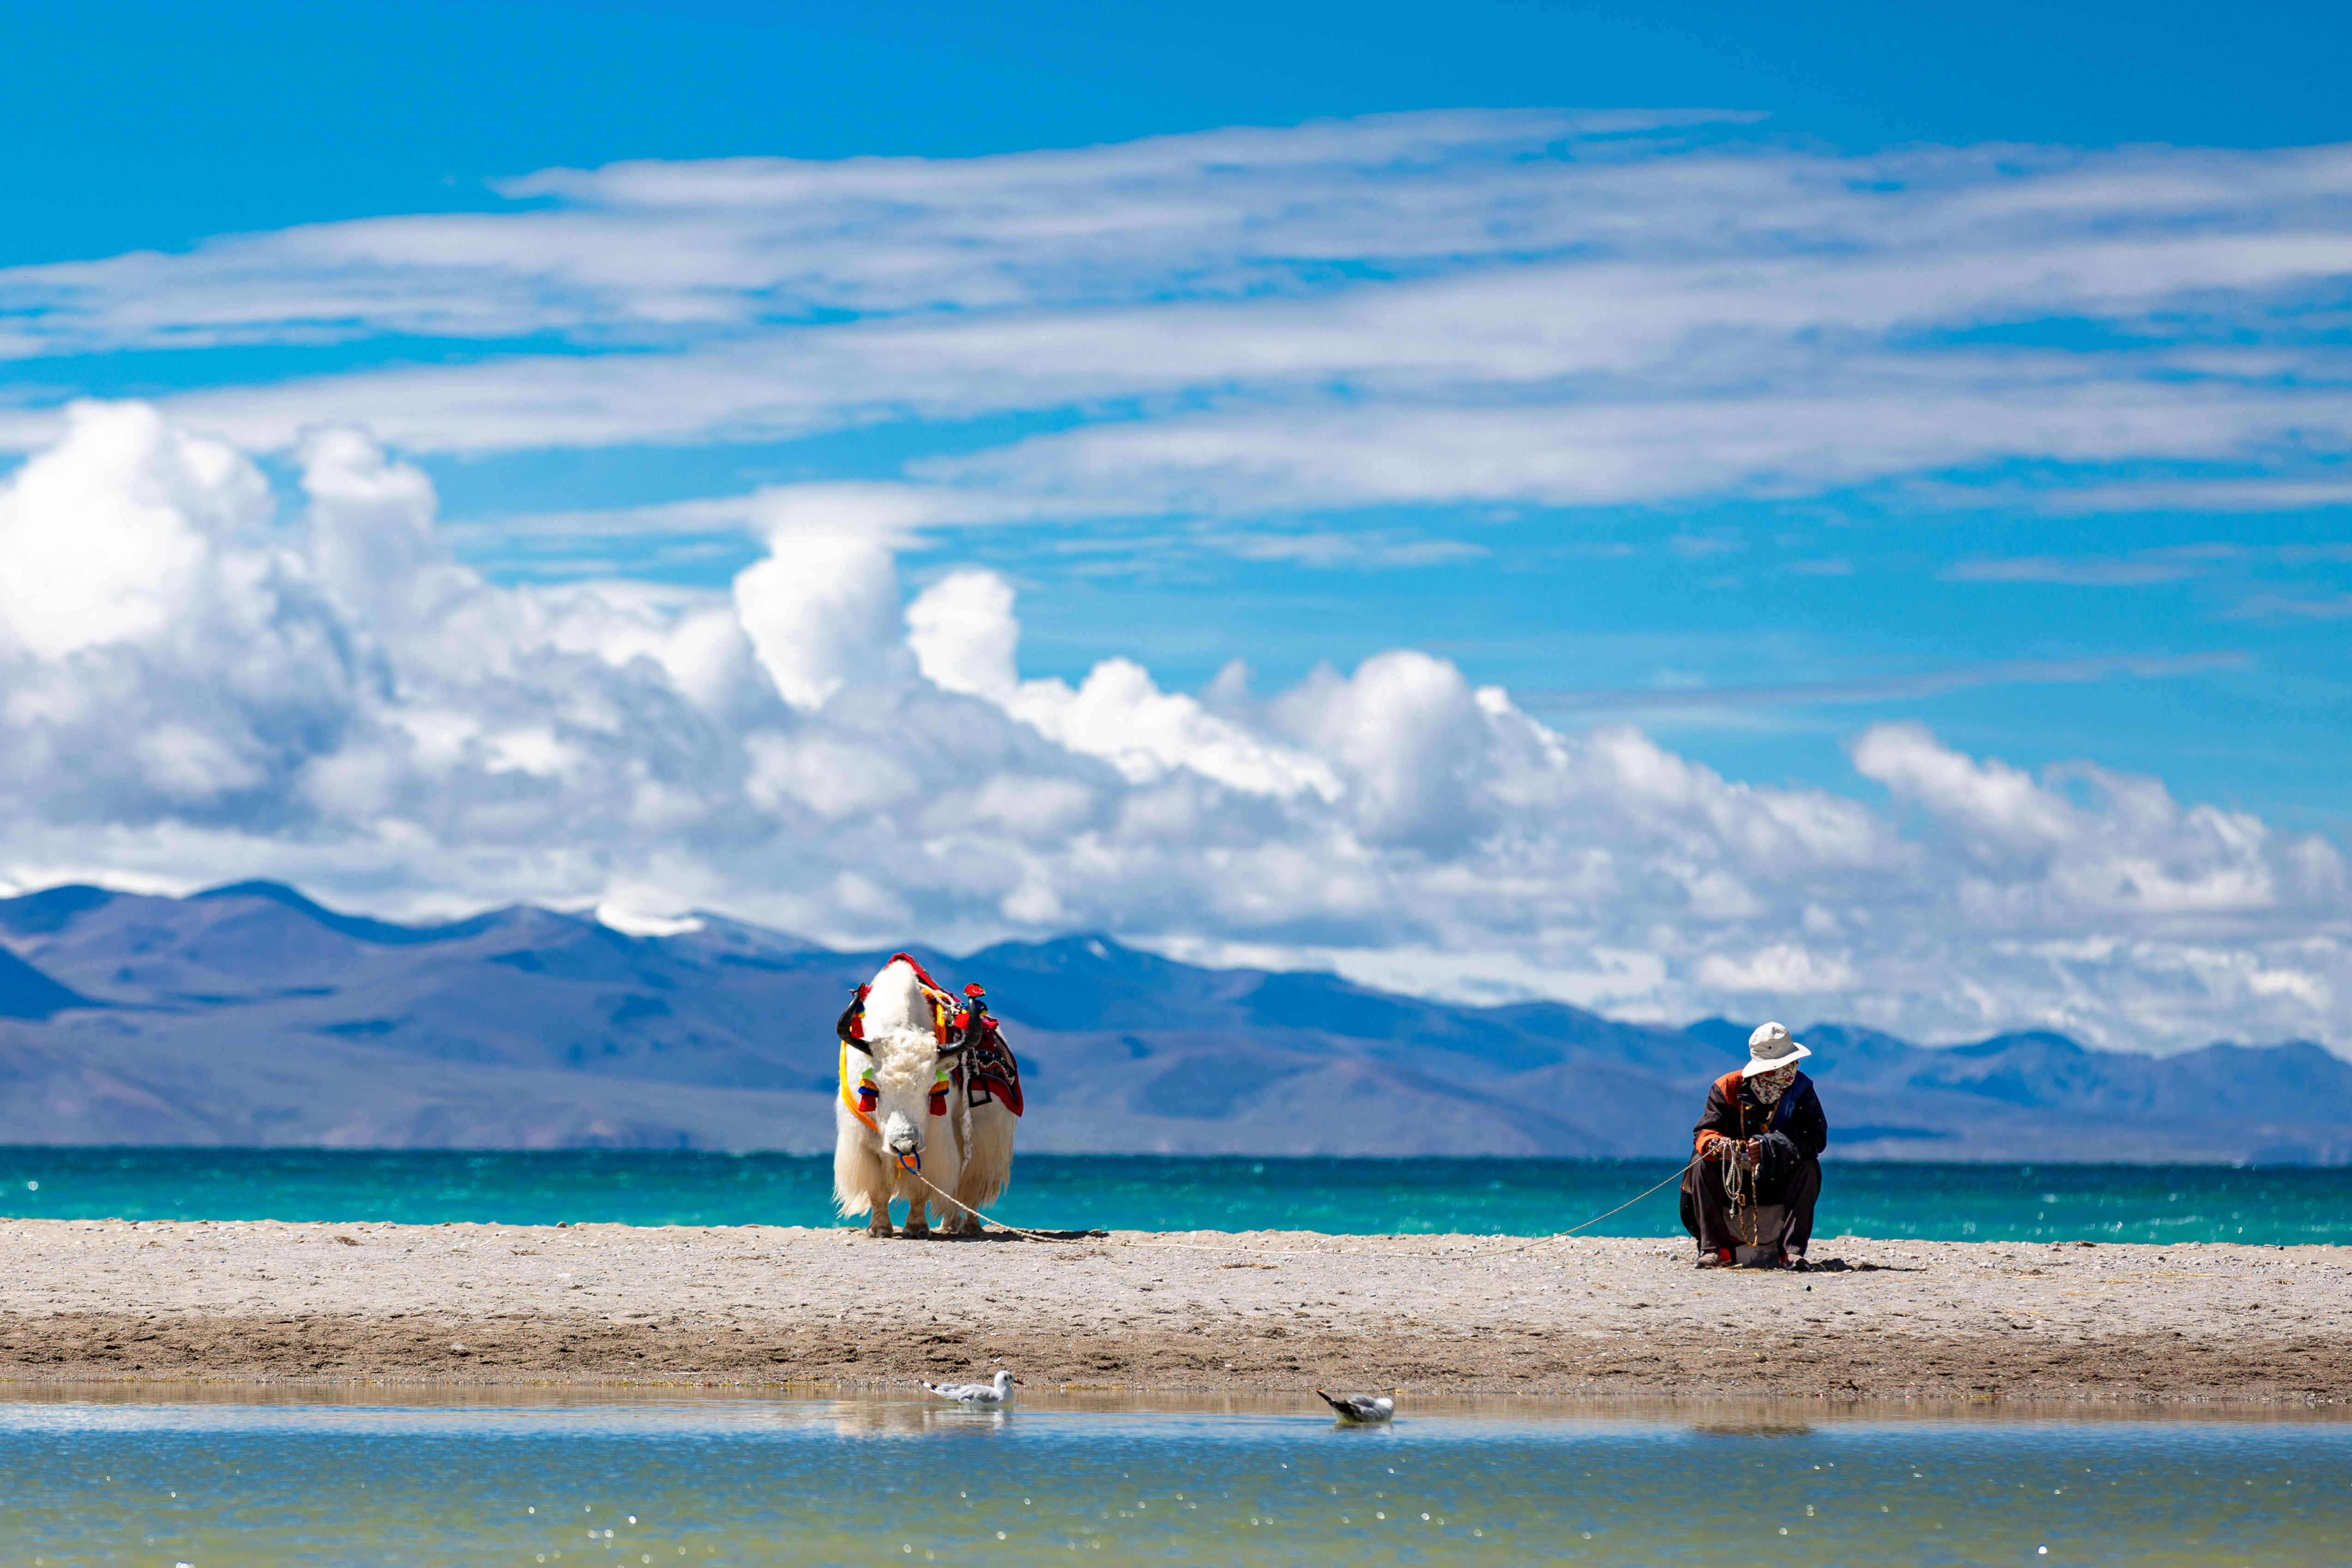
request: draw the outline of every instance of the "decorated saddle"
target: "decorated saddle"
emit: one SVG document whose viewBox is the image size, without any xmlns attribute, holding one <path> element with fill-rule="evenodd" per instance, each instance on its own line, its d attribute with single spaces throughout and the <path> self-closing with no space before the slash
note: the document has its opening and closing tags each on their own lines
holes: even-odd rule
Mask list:
<svg viewBox="0 0 2352 1568">
<path fill-rule="evenodd" d="M 964 1071 L 969 1104 L 976 1106 L 994 1100 L 1002 1103 L 1018 1118 L 1024 1110 L 1017 1059 L 1003 1037 L 997 1021 L 986 1010 L 983 989 L 975 984 L 965 986 L 968 1007 L 958 1016 L 959 1026 L 965 1031 Z"/>
</svg>

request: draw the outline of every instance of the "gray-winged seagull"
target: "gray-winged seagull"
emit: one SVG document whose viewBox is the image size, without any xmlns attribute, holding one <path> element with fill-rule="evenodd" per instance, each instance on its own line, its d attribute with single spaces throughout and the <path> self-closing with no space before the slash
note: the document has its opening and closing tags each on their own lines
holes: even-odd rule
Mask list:
<svg viewBox="0 0 2352 1568">
<path fill-rule="evenodd" d="M 1375 1424 L 1390 1422 L 1394 1407 L 1393 1389 L 1385 1396 L 1356 1395 L 1335 1397 L 1319 1388 L 1315 1391 L 1332 1409 L 1342 1422 L 1355 1424 Z"/>
<path fill-rule="evenodd" d="M 1012 1400 L 1011 1387 L 1020 1382 L 1010 1370 L 999 1368 L 989 1384 L 934 1384 L 926 1382 L 921 1385 L 936 1395 L 970 1406 L 991 1407 L 1008 1405 Z"/>
</svg>

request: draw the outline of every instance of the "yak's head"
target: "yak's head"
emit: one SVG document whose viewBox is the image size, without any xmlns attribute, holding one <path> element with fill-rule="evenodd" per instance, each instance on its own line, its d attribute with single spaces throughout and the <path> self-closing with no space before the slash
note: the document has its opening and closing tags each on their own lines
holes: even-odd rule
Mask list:
<svg viewBox="0 0 2352 1568">
<path fill-rule="evenodd" d="M 919 1160 L 935 1118 L 943 1120 L 949 1102 L 949 1077 L 959 1047 L 941 1049 L 930 1030 L 895 1027 L 866 1041 L 866 1054 L 871 1058 L 875 1102 L 870 1113 L 889 1155 L 903 1163 Z"/>
<path fill-rule="evenodd" d="M 872 1084 L 874 1104 L 862 1107 L 872 1119 L 890 1156 L 906 1168 L 917 1169 L 935 1119 L 943 1120 L 950 1105 L 949 1077 L 961 1045 L 940 1046 L 938 1014 L 914 967 L 901 957 L 889 963 L 862 992 L 863 1040 L 844 1037 L 866 1059 L 860 1081 Z"/>
</svg>

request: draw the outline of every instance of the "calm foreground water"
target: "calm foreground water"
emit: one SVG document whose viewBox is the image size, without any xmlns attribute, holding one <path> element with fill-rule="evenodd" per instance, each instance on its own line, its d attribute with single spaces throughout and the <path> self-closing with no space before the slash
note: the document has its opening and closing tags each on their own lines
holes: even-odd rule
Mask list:
<svg viewBox="0 0 2352 1568">
<path fill-rule="evenodd" d="M 1660 1563 L 2285 1564 L 2352 1562 L 2352 1424 L 2322 1418 L 2151 1420 L 1834 1415 L 1801 1405 L 1696 1402 L 1631 1414 L 1564 1404 L 1412 1408 L 1390 1430 L 1343 1429 L 1296 1405 L 1178 1409 L 1066 1395 L 1003 1413 L 976 1414 L 901 1399 L 772 1401 L 747 1397 L 590 1402 L 504 1393 L 476 1405 L 250 1402 L 111 1403 L 68 1392 L 0 1402 L 0 1553 L 12 1563 L 269 1568 L 273 1564 L 692 1564 L 972 1563 Z"/>
<path fill-rule="evenodd" d="M 448 1221 L 832 1225 L 829 1158 L 655 1152 L 499 1152 L 0 1147 L 0 1215 L 65 1218 Z M 1675 1164 L 1653 1161 L 1238 1159 L 1022 1155 L 1013 1189 L 992 1212 L 1011 1223 L 1041 1228 L 1310 1229 L 1330 1232 L 1548 1234 L 1580 1225 L 1675 1172 Z M 1817 1232 L 1933 1239 L 2352 1243 L 2352 1168 L 1832 1163 L 1828 1166 Z M 1591 1228 L 1591 1235 L 1680 1235 L 1672 1185 Z"/>
</svg>

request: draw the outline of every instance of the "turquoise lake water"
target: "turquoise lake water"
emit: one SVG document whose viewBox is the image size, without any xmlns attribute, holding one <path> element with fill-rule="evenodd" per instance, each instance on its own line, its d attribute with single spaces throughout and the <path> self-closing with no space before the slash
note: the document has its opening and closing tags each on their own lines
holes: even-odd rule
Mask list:
<svg viewBox="0 0 2352 1568">
<path fill-rule="evenodd" d="M 494 1152 L 0 1147 L 0 1214 L 25 1217 L 436 1222 L 831 1225 L 829 1159 L 647 1152 Z M 993 1212 L 1011 1223 L 1040 1228 L 1295 1229 L 1365 1233 L 1550 1234 L 1582 1223 L 1675 1172 L 1658 1161 L 1381 1160 L 1022 1156 L 1013 1187 Z M 2352 1243 L 2352 1168 L 1909 1164 L 1830 1163 L 1816 1233 L 1933 1239 Z M 1675 1193 L 1672 1185 L 1589 1230 L 1591 1235 L 1679 1236 Z"/>
<path fill-rule="evenodd" d="M 1176 1405 L 1064 1396 L 1003 1413 L 975 1414 L 908 1399 L 488 1397 L 441 1405 L 320 1394 L 131 1401 L 66 1391 L 0 1401 L 6 1561 L 57 1565 L 504 1564 L 1033 1563 L 1960 1563 L 2301 1564 L 2352 1561 L 2352 1425 L 2339 1420 L 1927 1416 L 1718 1401 L 1635 1410 L 1535 1402 L 1407 1409 L 1392 1429 L 1348 1429 L 1283 1402 Z"/>
</svg>

